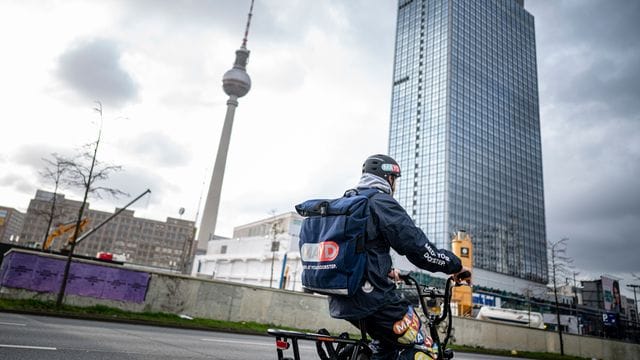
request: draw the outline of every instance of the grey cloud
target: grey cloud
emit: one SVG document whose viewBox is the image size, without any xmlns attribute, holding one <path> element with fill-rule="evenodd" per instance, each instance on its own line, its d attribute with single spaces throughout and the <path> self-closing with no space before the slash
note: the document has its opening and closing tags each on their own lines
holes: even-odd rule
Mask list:
<svg viewBox="0 0 640 360">
<path fill-rule="evenodd" d="M 640 41 L 637 36 L 640 31 L 640 24 L 637 20 L 640 15 L 640 2 L 616 1 L 527 1 L 527 6 L 536 18 L 538 57 L 540 61 L 540 77 L 557 80 L 552 84 L 541 82 L 541 89 L 548 92 L 554 103 L 563 102 L 582 105 L 586 102 L 597 102 L 609 107 L 612 114 L 619 114 L 623 116 L 633 116 L 637 121 L 637 115 L 640 110 L 640 76 L 637 70 L 640 66 Z"/>
<path fill-rule="evenodd" d="M 638 192 L 636 179 L 640 178 L 640 126 L 622 121 L 604 121 L 600 123 L 595 122 L 578 127 L 574 121 L 571 126 L 575 128 L 571 134 L 566 134 L 555 140 L 555 145 L 550 145 L 545 148 L 551 156 L 547 156 L 546 167 L 550 173 L 547 179 L 550 183 L 546 194 L 553 196 L 549 205 L 561 209 L 562 220 L 574 221 L 581 218 L 586 220 L 609 219 L 635 214 L 640 218 L 640 192 Z"/>
<path fill-rule="evenodd" d="M 38 171 L 44 168 L 46 165 L 42 158 L 50 158 L 51 153 L 57 153 L 61 155 L 69 155 L 69 149 L 60 148 L 46 144 L 34 144 L 32 145 L 25 145 L 17 149 L 13 158 L 14 160 L 22 165 L 30 167 L 35 171 Z"/>
<path fill-rule="evenodd" d="M 545 182 L 547 226 L 547 237 L 553 241 L 565 236 L 571 238 L 568 251 L 578 268 L 601 273 L 613 272 L 628 273 L 638 270 L 638 261 L 630 254 L 631 242 L 640 231 L 640 198 L 637 180 L 640 175 L 640 101 L 640 41 L 637 36 L 640 31 L 640 3 L 624 1 L 525 1 L 526 7 L 536 18 L 536 24 Z"/>
<path fill-rule="evenodd" d="M 161 204 L 163 198 L 167 196 L 166 193 L 176 190 L 175 186 L 167 182 L 161 177 L 146 168 L 134 167 L 125 167 L 122 172 L 114 173 L 105 181 L 103 185 L 111 188 L 117 189 L 129 194 L 129 198 L 125 197 L 114 199 L 105 198 L 99 201 L 102 203 L 107 202 L 110 204 L 119 204 L 116 206 L 123 206 L 148 189 L 151 189 L 151 194 L 147 195 L 131 206 L 131 209 L 137 209 L 144 208 L 148 206 Z"/>
<path fill-rule="evenodd" d="M 130 153 L 138 156 L 145 161 L 151 161 L 154 165 L 163 166 L 178 166 L 185 165 L 189 160 L 189 156 L 186 150 L 167 135 L 158 131 L 141 133 L 138 137 L 121 143 L 121 146 Z"/>
<path fill-rule="evenodd" d="M 218 1 L 182 1 L 160 0 L 142 0 L 133 2 L 123 2 L 126 12 L 126 16 L 123 21 L 132 25 L 151 20 L 154 21 L 159 19 L 167 22 L 174 23 L 184 28 L 192 27 L 197 28 L 204 26 L 215 26 L 223 28 L 227 28 L 238 25 L 242 26 L 245 24 L 250 2 L 232 0 Z M 257 3 L 253 11 L 258 13 L 263 4 Z"/>
<path fill-rule="evenodd" d="M 569 250 L 579 267 L 603 271 L 638 271 L 637 259 L 629 254 L 630 242 L 640 231 L 640 194 L 637 181 L 640 175 L 640 128 L 632 122 L 604 120 L 600 123 L 583 118 L 569 118 L 567 127 L 570 131 L 564 133 L 543 149 L 545 158 L 545 180 L 548 238 L 555 239 L 566 236 L 572 239 Z M 616 261 L 605 261 L 604 255 Z"/>
<path fill-rule="evenodd" d="M 555 230 L 559 233 L 571 234 L 567 252 L 568 256 L 574 259 L 574 264 L 577 268 L 599 273 L 616 272 L 625 273 L 638 272 L 639 268 L 637 258 L 631 254 L 636 246 L 637 230 L 637 218 L 623 217 L 613 220 L 598 220 L 587 223 L 565 223 Z M 561 237 L 551 239 L 556 240 Z"/>
<path fill-rule="evenodd" d="M 640 3 L 634 1 L 616 0 L 603 1 L 599 0 L 566 0 L 562 1 L 545 1 L 549 11 L 553 13 L 555 20 L 563 20 L 554 22 L 555 28 L 563 30 L 550 33 L 557 38 L 556 47 L 563 43 L 586 44 L 591 44 L 606 50 L 621 50 L 638 44 L 637 31 L 640 27 L 636 19 L 640 13 Z M 534 5 L 534 1 L 526 3 Z"/>
<path fill-rule="evenodd" d="M 0 177 L 0 185 L 13 188 L 17 192 L 27 194 L 31 194 L 35 193 L 35 186 L 29 179 L 29 177 L 23 174 L 13 173 L 8 173 Z"/>
<path fill-rule="evenodd" d="M 12 168 L 9 172 L 5 173 L 0 176 L 0 186 L 5 186 L 13 189 L 14 192 L 30 195 L 34 195 L 37 189 L 48 189 L 53 187 L 53 184 L 43 179 L 38 173 L 48 165 L 43 160 L 43 158 L 50 158 L 50 154 L 54 153 L 69 156 L 69 149 L 60 148 L 46 144 L 38 144 L 24 145 L 15 149 L 12 153 L 4 155 L 10 162 L 19 166 L 19 168 Z"/>
<path fill-rule="evenodd" d="M 640 43 L 636 45 L 637 52 L 631 55 L 624 55 L 620 54 L 617 61 L 609 59 L 597 59 L 592 66 L 581 74 L 577 74 L 571 84 L 571 89 L 566 89 L 565 98 L 569 101 L 578 102 L 585 101 L 602 102 L 608 106 L 613 114 L 617 113 L 626 116 L 632 116 L 638 121 L 637 115 L 640 110 L 640 74 L 637 70 L 640 66 Z"/>
<path fill-rule="evenodd" d="M 290 44 L 303 41 L 306 33 L 310 28 L 328 29 L 344 20 L 349 21 L 347 33 L 341 34 L 341 41 L 347 40 L 352 44 L 369 48 L 372 53 L 379 53 L 380 38 L 392 37 L 395 24 L 395 1 L 371 6 L 369 1 L 363 0 L 346 2 L 334 0 L 329 2 L 329 7 L 325 2 L 305 1 L 273 2 L 255 1 L 250 36 L 250 40 L 267 44 L 285 42 Z M 238 35 L 238 46 L 243 37 L 250 1 L 225 0 L 207 1 L 192 1 L 144 0 L 125 3 L 126 10 L 125 25 L 160 19 L 171 27 L 178 26 L 182 29 L 201 31 L 203 27 L 224 30 Z M 381 14 L 386 14 L 389 20 L 382 27 L 378 20 Z M 392 56 L 392 47 L 388 56 Z M 375 61 L 375 57 L 369 60 Z"/>
<path fill-rule="evenodd" d="M 66 50 L 59 58 L 57 70 L 58 77 L 79 95 L 90 101 L 99 100 L 114 106 L 120 106 L 133 101 L 137 98 L 139 89 L 137 84 L 131 76 L 122 66 L 120 62 L 122 52 L 114 41 L 107 39 L 94 39 L 81 42 Z"/>
<path fill-rule="evenodd" d="M 166 32 L 179 32 L 184 33 L 208 31 L 212 29 L 219 31 L 227 31 L 232 34 L 237 34 L 238 46 L 240 46 L 244 33 L 250 1 L 222 0 L 196 1 L 142 0 L 133 2 L 123 2 L 124 16 L 121 21 L 123 27 L 142 26 L 146 23 L 163 24 Z M 274 5 L 270 2 L 256 2 L 254 8 L 254 16 L 252 20 L 250 39 L 267 39 L 283 34 L 274 23 L 274 17 L 270 10 Z"/>
</svg>

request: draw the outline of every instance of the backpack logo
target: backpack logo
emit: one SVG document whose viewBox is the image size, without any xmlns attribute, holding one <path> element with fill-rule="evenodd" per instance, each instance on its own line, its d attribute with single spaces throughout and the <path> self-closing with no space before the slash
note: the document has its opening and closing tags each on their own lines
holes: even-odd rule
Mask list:
<svg viewBox="0 0 640 360">
<path fill-rule="evenodd" d="M 300 250 L 302 260 L 309 262 L 329 262 L 335 260 L 339 253 L 339 246 L 336 242 L 327 240 L 316 244 L 310 243 L 303 244 Z"/>
</svg>

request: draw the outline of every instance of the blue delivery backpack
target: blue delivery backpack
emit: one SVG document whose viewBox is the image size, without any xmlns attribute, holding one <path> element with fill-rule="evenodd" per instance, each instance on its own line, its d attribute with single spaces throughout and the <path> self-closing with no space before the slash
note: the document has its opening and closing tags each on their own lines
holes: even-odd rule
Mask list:
<svg viewBox="0 0 640 360">
<path fill-rule="evenodd" d="M 299 243 L 302 266 L 302 284 L 305 289 L 310 291 L 328 295 L 352 296 L 362 286 L 366 264 L 366 255 L 367 225 L 370 214 L 368 199 L 379 191 L 375 189 L 348 190 L 343 197 L 331 200 L 316 199 L 307 201 L 295 206 L 298 213 L 305 218 L 302 224 Z"/>
</svg>

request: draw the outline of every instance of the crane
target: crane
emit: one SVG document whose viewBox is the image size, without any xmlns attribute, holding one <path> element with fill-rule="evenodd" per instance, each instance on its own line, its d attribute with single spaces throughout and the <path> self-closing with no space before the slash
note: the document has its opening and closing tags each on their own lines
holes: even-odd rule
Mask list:
<svg viewBox="0 0 640 360">
<path fill-rule="evenodd" d="M 74 230 L 76 226 L 76 221 L 68 223 L 61 224 L 54 229 L 48 236 L 42 248 L 44 251 L 48 251 L 50 249 L 54 239 L 64 234 Z M 80 223 L 80 232 L 84 229 L 89 222 L 89 218 L 83 218 Z M 66 246 L 71 243 L 75 239 L 71 239 L 72 235 L 68 237 L 66 242 L 64 246 Z"/>
</svg>

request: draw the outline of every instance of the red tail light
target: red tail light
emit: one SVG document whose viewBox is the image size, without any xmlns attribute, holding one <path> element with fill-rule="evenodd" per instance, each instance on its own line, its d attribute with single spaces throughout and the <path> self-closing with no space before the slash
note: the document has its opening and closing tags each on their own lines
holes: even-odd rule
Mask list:
<svg viewBox="0 0 640 360">
<path fill-rule="evenodd" d="M 278 350 L 286 350 L 289 348 L 290 344 L 286 341 L 280 340 L 276 340 L 276 346 Z"/>
</svg>

